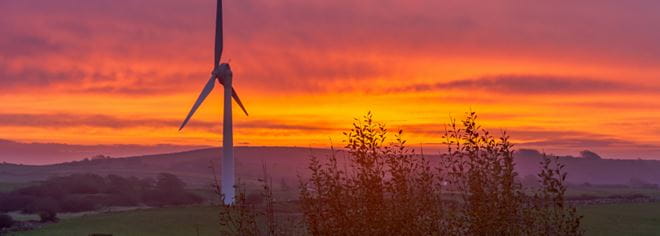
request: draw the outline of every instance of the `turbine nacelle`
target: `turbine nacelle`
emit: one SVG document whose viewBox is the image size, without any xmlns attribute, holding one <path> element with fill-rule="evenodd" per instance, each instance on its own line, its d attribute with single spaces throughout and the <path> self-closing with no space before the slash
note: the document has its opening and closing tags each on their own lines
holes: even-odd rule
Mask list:
<svg viewBox="0 0 660 236">
<path fill-rule="evenodd" d="M 227 78 L 231 78 L 233 77 L 233 73 L 228 63 L 223 63 L 219 65 L 221 66 L 216 67 L 212 73 L 212 74 L 218 81 L 218 82 L 224 86 L 224 79 Z"/>
</svg>

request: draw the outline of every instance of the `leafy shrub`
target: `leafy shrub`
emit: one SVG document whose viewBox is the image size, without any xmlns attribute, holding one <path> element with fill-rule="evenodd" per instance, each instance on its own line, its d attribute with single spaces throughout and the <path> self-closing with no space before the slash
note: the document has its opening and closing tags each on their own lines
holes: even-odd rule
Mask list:
<svg viewBox="0 0 660 236">
<path fill-rule="evenodd" d="M 259 232 L 259 228 L 257 225 L 257 218 L 259 214 L 255 209 L 255 205 L 247 203 L 246 188 L 239 183 L 236 187 L 236 194 L 233 205 L 224 205 L 224 197 L 221 193 L 219 185 L 216 180 L 216 192 L 221 198 L 219 217 L 219 221 L 222 228 L 221 235 L 231 235 L 254 236 L 260 235 Z"/>
<path fill-rule="evenodd" d="M 270 236 L 281 235 L 300 235 L 304 231 L 299 228 L 300 224 L 293 221 L 291 217 L 287 217 L 284 222 L 279 220 L 275 214 L 275 201 L 273 195 L 272 179 L 268 173 L 265 163 L 263 169 L 263 179 L 258 180 L 263 183 L 263 188 L 260 194 L 246 194 L 246 186 L 239 182 L 235 187 L 236 191 L 236 195 L 234 199 L 234 204 L 228 205 L 224 205 L 224 197 L 214 167 L 216 165 L 211 165 L 215 178 L 215 182 L 212 186 L 220 200 L 219 222 L 222 228 L 221 235 L 240 235 L 247 236 L 266 235 Z M 257 221 L 261 222 L 262 218 L 265 226 L 266 227 L 258 227 Z"/>
<path fill-rule="evenodd" d="M 144 195 L 144 202 L 149 205 L 154 206 L 179 205 L 194 204 L 203 202 L 204 199 L 192 193 L 185 192 L 185 183 L 174 175 L 167 173 L 160 173 L 154 189 L 147 191 Z"/>
<path fill-rule="evenodd" d="M 317 158 L 313 158 L 310 167 L 312 175 L 309 181 L 302 181 L 300 190 L 301 204 L 309 232 L 314 235 L 335 235 L 339 234 L 360 235 L 419 234 L 440 233 L 443 222 L 438 222 L 443 207 L 435 188 L 435 174 L 426 159 L 413 156 L 414 152 L 404 146 L 405 142 L 402 137 L 402 132 L 398 132 L 395 137 L 395 143 L 386 144 L 387 130 L 384 125 L 373 121 L 370 113 L 361 120 L 356 120 L 352 129 L 346 133 L 346 149 L 348 149 L 348 168 L 341 168 L 338 164 L 336 155 L 330 156 L 327 163 L 322 164 Z"/>
<path fill-rule="evenodd" d="M 566 173 L 563 172 L 564 165 L 558 162 L 558 158 L 550 158 L 545 155 L 541 163 L 542 169 L 538 175 L 541 180 L 542 185 L 533 196 L 531 204 L 527 204 L 528 208 L 525 208 L 524 214 L 526 214 L 528 218 L 525 232 L 529 235 L 582 235 L 583 231 L 579 228 L 582 216 L 577 215 L 575 207 L 570 206 L 566 203 L 565 198 L 566 186 L 563 184 L 566 178 Z"/>
<path fill-rule="evenodd" d="M 25 213 L 37 213 L 42 211 L 63 212 L 76 212 L 96 210 L 100 207 L 117 206 L 136 206 L 142 204 L 157 206 L 172 205 L 195 204 L 203 202 L 203 198 L 185 190 L 185 183 L 174 175 L 166 173 L 160 173 L 157 182 L 150 178 L 140 179 L 133 177 L 129 178 L 113 175 L 105 177 L 93 174 L 76 174 L 51 178 L 38 184 L 14 190 L 10 193 L 0 193 L 0 212 L 6 212 L 19 210 Z"/>
<path fill-rule="evenodd" d="M 449 211 L 450 233 L 461 235 L 483 235 L 487 234 L 506 235 L 517 235 L 524 226 L 516 224 L 524 221 L 524 215 L 520 213 L 524 209 L 523 196 L 521 184 L 515 181 L 517 174 L 514 169 L 512 145 L 508 140 L 506 133 L 498 138 L 493 137 L 488 131 L 482 129 L 476 122 L 476 113 L 470 113 L 459 125 L 453 120 L 443 137 L 448 148 L 447 153 L 442 156 L 440 169 L 438 169 L 448 184 L 447 191 L 456 193 L 459 204 L 453 204 Z"/>
<path fill-rule="evenodd" d="M 182 192 L 186 186 L 184 182 L 182 181 L 176 176 L 172 174 L 166 173 L 159 173 L 155 187 L 156 191 L 167 192 Z"/>
<path fill-rule="evenodd" d="M 371 114 L 367 114 L 362 120 L 356 120 L 351 130 L 345 134 L 348 154 L 346 167 L 340 166 L 334 153 L 324 164 L 317 158 L 312 158 L 309 168 L 312 174 L 309 180 L 301 180 L 300 191 L 301 207 L 303 211 L 305 225 L 311 235 L 580 235 L 580 220 L 573 207 L 566 204 L 564 197 L 565 192 L 563 166 L 547 157 L 543 159 L 541 172 L 538 176 L 539 184 L 533 196 L 526 195 L 514 169 L 513 150 L 506 133 L 496 138 L 476 124 L 476 113 L 469 113 L 461 123 L 451 122 L 444 136 L 448 151 L 438 160 L 429 160 L 406 147 L 400 131 L 394 134 L 394 142 L 387 143 L 388 132 L 384 125 L 373 121 Z"/>
</svg>

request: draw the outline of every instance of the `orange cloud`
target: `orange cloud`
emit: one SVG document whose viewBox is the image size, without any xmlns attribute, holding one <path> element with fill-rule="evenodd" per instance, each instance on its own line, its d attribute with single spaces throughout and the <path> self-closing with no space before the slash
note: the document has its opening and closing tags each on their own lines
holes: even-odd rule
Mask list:
<svg viewBox="0 0 660 236">
<path fill-rule="evenodd" d="M 349 128 L 353 118 L 370 111 L 389 125 L 407 129 L 412 143 L 435 143 L 449 115 L 458 116 L 471 109 L 481 114 L 487 128 L 512 130 L 521 143 L 572 152 L 576 145 L 609 145 L 606 140 L 617 140 L 610 153 L 635 155 L 632 147 L 660 144 L 656 131 L 648 125 L 659 119 L 660 57 L 660 33 L 651 30 L 660 19 L 660 3 L 632 0 L 623 5 L 614 0 L 544 3 L 505 0 L 491 1 L 385 1 L 249 0 L 226 2 L 226 49 L 223 60 L 231 62 L 235 71 L 235 85 L 251 114 L 250 118 L 236 115 L 237 144 L 272 145 L 325 146 L 332 140 L 342 140 L 340 129 Z M 0 129 L 0 139 L 70 143 L 219 145 L 220 97 L 217 91 L 211 95 L 193 119 L 191 129 L 179 134 L 176 128 L 211 71 L 214 1 L 136 0 L 60 0 L 0 1 Z M 523 129 L 547 131 L 528 135 Z"/>
</svg>

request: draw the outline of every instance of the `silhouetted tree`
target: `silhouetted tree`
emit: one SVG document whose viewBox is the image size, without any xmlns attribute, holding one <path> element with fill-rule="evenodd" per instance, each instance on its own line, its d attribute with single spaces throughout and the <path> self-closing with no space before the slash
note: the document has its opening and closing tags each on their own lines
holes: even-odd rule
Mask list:
<svg viewBox="0 0 660 236">
<path fill-rule="evenodd" d="M 172 174 L 159 174 L 158 183 L 149 178 L 141 179 L 134 177 L 127 178 L 115 175 L 105 177 L 93 174 L 76 174 L 51 178 L 40 183 L 17 189 L 9 193 L 0 193 L 0 212 L 6 212 L 19 210 L 26 213 L 37 213 L 42 211 L 63 212 L 73 212 L 90 211 L 109 206 L 134 206 L 144 203 L 150 205 L 176 205 L 201 203 L 204 199 L 185 190 L 185 183 Z"/>
<path fill-rule="evenodd" d="M 566 187 L 564 184 L 567 174 L 563 171 L 564 165 L 560 163 L 558 157 L 551 158 L 544 155 L 543 159 L 541 163 L 542 168 L 540 173 L 538 174 L 542 187 L 537 190 L 532 199 L 531 204 L 528 204 L 525 212 L 527 221 L 524 229 L 527 235 L 581 235 L 584 233 L 580 226 L 582 216 L 577 215 L 576 208 L 567 204 L 565 200 Z"/>
<path fill-rule="evenodd" d="M 202 198 L 194 194 L 185 191 L 185 183 L 173 174 L 165 173 L 158 174 L 158 176 L 155 188 L 145 193 L 144 199 L 147 204 L 157 206 L 191 204 L 203 202 Z"/>
<path fill-rule="evenodd" d="M 258 180 L 263 183 L 262 190 L 258 196 L 258 201 L 256 193 L 246 194 L 246 188 L 244 184 L 239 183 L 235 186 L 236 194 L 233 205 L 224 205 L 224 196 L 221 191 L 214 166 L 216 165 L 211 165 L 215 179 L 213 186 L 215 193 L 220 197 L 220 204 L 219 221 L 222 235 L 239 235 L 243 236 L 264 235 L 272 236 L 281 235 L 298 235 L 304 231 L 300 229 L 300 225 L 288 218 L 286 219 L 288 224 L 282 225 L 283 222 L 279 221 L 275 214 L 275 202 L 272 190 L 272 180 L 264 163 L 263 167 L 263 178 Z M 258 227 L 257 222 L 263 220 L 265 227 Z M 251 200 L 248 198 L 256 198 Z"/>
<path fill-rule="evenodd" d="M 476 123 L 477 115 L 470 112 L 460 124 L 452 121 L 443 137 L 447 146 L 447 153 L 442 155 L 435 170 L 431 166 L 430 160 L 418 155 L 405 146 L 401 131 L 394 134 L 394 142 L 387 143 L 388 132 L 383 124 L 374 122 L 370 113 L 355 122 L 352 129 L 345 133 L 348 165 L 340 166 L 334 153 L 323 163 L 317 158 L 313 157 L 309 166 L 311 177 L 300 184 L 300 200 L 307 230 L 313 235 L 580 235 L 579 219 L 573 207 L 567 205 L 563 197 L 565 193 L 563 165 L 551 165 L 544 159 L 535 196 L 527 195 L 518 179 L 513 158 L 513 146 L 505 132 L 499 137 L 495 137 Z"/>
<path fill-rule="evenodd" d="M 157 181 L 155 187 L 157 191 L 166 192 L 179 192 L 183 191 L 185 187 L 185 183 L 182 181 L 176 176 L 172 174 L 168 173 L 160 173 L 158 176 Z"/>
<path fill-rule="evenodd" d="M 224 205 L 224 197 L 221 193 L 219 185 L 216 181 L 215 189 L 216 187 L 216 192 L 221 198 L 220 204 L 219 221 L 221 228 L 221 234 L 226 235 L 255 236 L 259 234 L 259 229 L 256 222 L 258 214 L 254 207 L 254 205 L 247 202 L 245 187 L 239 182 L 236 188 L 236 194 L 233 205 Z"/>
<path fill-rule="evenodd" d="M 395 134 L 395 143 L 387 144 L 386 139 L 388 132 L 384 125 L 373 121 L 370 112 L 361 120 L 356 120 L 351 130 L 345 133 L 349 164 L 348 168 L 339 167 L 335 153 L 323 165 L 318 158 L 313 158 L 309 167 L 312 173 L 310 180 L 301 180 L 300 191 L 301 206 L 304 213 L 306 226 L 312 235 L 406 235 L 441 234 L 446 221 L 441 217 L 443 205 L 440 200 L 434 174 L 427 160 L 422 157 L 415 157 L 411 149 L 406 149 L 401 130 Z"/>
<path fill-rule="evenodd" d="M 442 159 L 442 165 L 439 171 L 446 176 L 449 186 L 449 191 L 456 192 L 460 197 L 461 204 L 454 204 L 455 208 L 450 210 L 452 224 L 456 230 L 452 233 L 463 235 L 486 235 L 490 234 L 499 235 L 513 235 L 520 234 L 521 226 L 515 222 L 522 222 L 523 196 L 521 185 L 515 181 L 517 174 L 514 169 L 512 144 L 505 132 L 497 139 L 476 123 L 477 117 L 473 111 L 459 125 L 454 120 L 450 123 L 444 136 L 448 150 Z"/>
</svg>

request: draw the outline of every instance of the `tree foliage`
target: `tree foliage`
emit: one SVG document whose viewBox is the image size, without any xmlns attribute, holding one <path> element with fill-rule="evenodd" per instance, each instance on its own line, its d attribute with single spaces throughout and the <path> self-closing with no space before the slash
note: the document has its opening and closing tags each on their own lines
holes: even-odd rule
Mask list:
<svg viewBox="0 0 660 236">
<path fill-rule="evenodd" d="M 461 123 L 451 121 L 443 137 L 448 151 L 436 160 L 430 160 L 407 147 L 400 131 L 394 134 L 394 141 L 388 143 L 388 131 L 382 123 L 375 122 L 370 114 L 355 122 L 352 129 L 346 133 L 347 164 L 343 167 L 334 153 L 325 163 L 313 157 L 309 166 L 312 174 L 308 180 L 300 181 L 300 199 L 306 229 L 313 235 L 580 235 L 580 218 L 572 207 L 565 202 L 564 195 L 565 191 L 563 166 L 555 160 L 546 157 L 541 164 L 543 170 L 538 174 L 539 184 L 537 189 L 527 190 L 517 181 L 512 146 L 506 133 L 496 138 L 477 124 L 476 113 L 469 113 Z"/>
<path fill-rule="evenodd" d="M 92 174 L 73 174 L 68 176 L 54 177 L 37 184 L 17 189 L 9 193 L 0 193 L 0 212 L 21 211 L 25 213 L 56 212 L 79 212 L 96 210 L 103 207 L 118 206 L 137 206 L 142 205 L 157 206 L 193 204 L 203 202 L 202 198 L 186 190 L 184 182 L 174 175 L 166 173 L 160 173 L 156 181 L 149 178 L 140 179 L 135 177 L 125 177 L 114 175 L 103 176 Z"/>
</svg>

